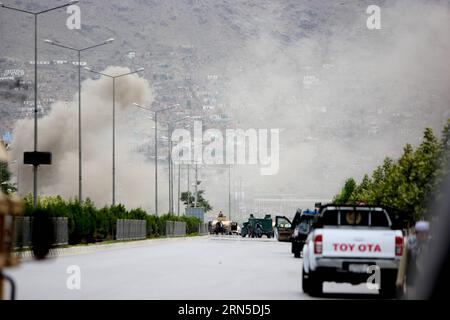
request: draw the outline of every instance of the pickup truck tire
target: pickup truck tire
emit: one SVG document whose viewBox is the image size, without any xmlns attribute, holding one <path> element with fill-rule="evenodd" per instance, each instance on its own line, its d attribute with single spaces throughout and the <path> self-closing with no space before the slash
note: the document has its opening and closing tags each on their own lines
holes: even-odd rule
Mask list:
<svg viewBox="0 0 450 320">
<path fill-rule="evenodd" d="M 323 293 L 322 289 L 323 285 L 323 281 L 319 278 L 317 276 L 315 272 L 311 272 L 307 275 L 303 269 L 302 276 L 302 286 L 303 292 L 308 294 L 311 296 L 318 297 L 322 295 Z"/>
<path fill-rule="evenodd" d="M 308 276 L 307 278 L 304 270 L 303 268 L 302 273 L 302 289 L 304 293 L 309 294 L 309 281 Z"/>
<path fill-rule="evenodd" d="M 309 294 L 314 297 L 320 297 L 323 293 L 323 281 L 319 278 L 317 276 L 315 273 L 316 272 L 310 272 L 308 282 L 309 282 L 308 285 Z"/>
<path fill-rule="evenodd" d="M 397 277 L 397 270 L 382 270 L 381 273 L 381 278 L 380 289 L 379 293 L 382 298 L 391 299 L 395 298 L 397 295 L 396 279 Z"/>
<path fill-rule="evenodd" d="M 296 258 L 300 258 L 301 256 L 301 252 L 299 251 L 295 251 L 294 254 L 295 259 Z"/>
</svg>

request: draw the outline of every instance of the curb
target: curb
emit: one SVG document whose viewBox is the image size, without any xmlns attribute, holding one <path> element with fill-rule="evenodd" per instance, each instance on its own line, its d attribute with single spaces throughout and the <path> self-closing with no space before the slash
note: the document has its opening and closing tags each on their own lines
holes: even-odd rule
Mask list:
<svg viewBox="0 0 450 320">
<path fill-rule="evenodd" d="M 189 241 L 194 239 L 203 238 L 207 237 L 203 234 L 202 236 L 186 237 L 176 237 L 160 238 L 139 240 L 123 241 L 118 242 L 114 243 L 103 244 L 99 243 L 99 244 L 78 245 L 69 247 L 52 249 L 48 257 L 69 256 L 83 254 L 87 254 L 99 252 L 115 250 L 129 248 L 135 248 L 148 246 L 155 245 L 162 242 L 177 241 Z M 24 251 L 13 253 L 17 256 L 23 261 L 29 261 L 33 260 L 33 255 L 31 250 Z"/>
</svg>

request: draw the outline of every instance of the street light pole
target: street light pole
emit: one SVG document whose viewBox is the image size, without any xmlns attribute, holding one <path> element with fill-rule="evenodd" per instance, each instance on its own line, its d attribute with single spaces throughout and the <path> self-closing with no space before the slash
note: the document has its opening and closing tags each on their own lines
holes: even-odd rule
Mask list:
<svg viewBox="0 0 450 320">
<path fill-rule="evenodd" d="M 80 203 L 83 201 L 82 192 L 82 150 L 81 121 L 81 68 L 81 51 L 78 51 L 78 98 L 79 102 L 78 115 L 78 136 L 79 148 L 78 152 L 79 162 L 79 189 L 78 200 Z"/>
<path fill-rule="evenodd" d="M 115 76 L 96 71 L 90 68 L 86 67 L 85 68 L 86 70 L 91 72 L 97 74 L 107 77 L 113 80 L 113 110 L 112 137 L 113 135 L 112 140 L 113 144 L 112 149 L 112 204 L 114 207 L 116 198 L 115 193 L 115 188 L 116 190 L 115 181 L 116 181 L 115 174 L 116 170 L 115 165 L 115 89 L 116 79 L 129 75 L 144 71 L 144 68 L 140 68 L 134 71 L 118 75 L 115 75 Z"/>
<path fill-rule="evenodd" d="M 228 191 L 228 205 L 229 219 L 231 222 L 231 163 L 229 166 L 228 174 L 229 178 Z"/>
<path fill-rule="evenodd" d="M 37 116 L 38 111 L 37 106 L 37 94 L 38 90 L 37 81 L 37 18 L 37 14 L 34 15 L 35 21 L 35 34 L 34 32 L 35 40 L 35 63 L 34 68 L 35 66 L 34 93 L 35 91 L 34 100 L 34 152 L 37 152 L 38 148 L 38 139 Z M 38 166 L 33 164 L 33 201 L 34 207 L 37 207 L 37 201 L 38 197 L 37 190 L 37 176 Z M 41 107 L 42 109 L 42 104 Z"/>
<path fill-rule="evenodd" d="M 45 42 L 55 46 L 77 52 L 78 56 L 78 140 L 79 148 L 78 152 L 79 170 L 79 191 L 78 198 L 81 203 L 83 201 L 82 190 L 82 137 L 81 132 L 82 134 L 81 119 L 81 52 L 85 51 L 108 44 L 115 40 L 111 38 L 101 43 L 86 47 L 82 48 L 76 48 L 61 44 L 57 41 L 48 40 L 48 39 L 44 40 Z"/>
<path fill-rule="evenodd" d="M 187 116 L 173 121 L 169 121 L 168 124 L 169 154 L 169 204 L 170 212 L 172 213 L 174 212 L 173 195 L 173 175 L 172 154 L 172 134 L 174 127 L 177 123 L 190 118 L 190 116 Z"/>
<path fill-rule="evenodd" d="M 172 189 L 172 167 L 171 148 L 171 140 L 172 130 L 170 122 L 168 125 L 168 166 L 169 180 L 168 178 L 169 184 L 168 182 L 169 190 L 169 213 L 173 213 L 173 207 L 172 196 L 173 198 Z"/>
<path fill-rule="evenodd" d="M 154 141 L 155 147 L 154 145 L 155 153 L 155 213 L 157 217 L 158 215 L 158 151 L 157 132 L 157 124 L 158 112 L 154 112 L 155 132 L 154 137 Z"/>
<path fill-rule="evenodd" d="M 157 134 L 158 120 L 158 116 L 159 112 L 167 111 L 168 110 L 173 108 L 173 106 L 158 110 L 153 110 L 149 108 L 145 107 L 142 106 L 136 103 L 133 103 L 134 106 L 148 111 L 153 113 L 154 120 L 155 126 L 154 141 L 155 147 L 154 145 L 155 151 L 155 215 L 158 216 L 158 151 Z"/>
<path fill-rule="evenodd" d="M 197 208 L 198 198 L 198 165 L 196 161 L 195 166 L 195 204 L 195 208 Z"/>
<path fill-rule="evenodd" d="M 187 196 L 188 194 L 187 201 L 187 207 L 190 207 L 190 163 L 188 163 L 187 166 Z"/>
<path fill-rule="evenodd" d="M 181 169 L 181 165 L 179 162 L 178 167 L 178 192 L 177 207 L 177 211 L 178 217 L 180 214 L 180 194 L 181 196 L 180 191 L 180 184 L 181 172 L 180 174 Z"/>
<path fill-rule="evenodd" d="M 113 131 L 112 138 L 112 204 L 114 207 L 115 203 L 115 153 L 115 82 L 116 78 L 114 77 L 112 78 L 113 82 L 113 111 L 112 118 L 113 116 L 112 123 L 112 127 Z"/>
<path fill-rule="evenodd" d="M 34 79 L 34 141 L 34 152 L 37 152 L 38 148 L 38 130 L 37 125 L 38 121 L 37 117 L 38 113 L 37 102 L 38 89 L 37 80 L 37 26 L 37 21 L 38 15 L 42 14 L 72 5 L 78 3 L 78 0 L 70 1 L 66 4 L 37 12 L 33 12 L 21 9 L 8 6 L 0 2 L 0 8 L 3 8 L 32 15 L 34 15 L 34 59 L 34 72 L 35 70 Z M 37 177 L 38 165 L 34 164 L 33 167 L 33 204 L 35 208 L 37 205 Z"/>
</svg>

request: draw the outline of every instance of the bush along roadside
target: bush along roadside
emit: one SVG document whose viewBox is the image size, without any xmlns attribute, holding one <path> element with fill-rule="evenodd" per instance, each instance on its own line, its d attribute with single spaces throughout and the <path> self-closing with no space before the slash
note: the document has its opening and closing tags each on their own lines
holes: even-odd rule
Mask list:
<svg viewBox="0 0 450 320">
<path fill-rule="evenodd" d="M 100 208 L 96 208 L 93 202 L 88 199 L 82 203 L 77 200 L 64 200 L 61 196 L 49 197 L 39 197 L 36 208 L 33 207 L 33 200 L 31 195 L 27 195 L 24 200 L 25 208 L 24 216 L 32 216 L 35 209 L 41 209 L 48 211 L 52 217 L 68 217 L 69 239 L 70 245 L 91 243 L 114 240 L 116 229 L 116 223 L 117 219 L 128 219 L 145 220 L 147 225 L 147 238 L 156 238 L 165 236 L 165 229 L 166 221 L 177 221 L 186 222 L 186 233 L 189 235 L 197 234 L 198 225 L 202 222 L 197 217 L 177 216 L 173 214 L 166 214 L 159 216 L 151 215 L 140 208 L 128 210 L 121 204 L 113 206 L 107 206 Z"/>
<path fill-rule="evenodd" d="M 335 196 L 333 201 L 338 204 L 350 204 L 363 203 L 376 206 L 381 205 L 397 211 L 402 214 L 402 220 L 408 225 L 413 225 L 415 221 L 431 218 L 431 214 L 428 210 L 429 204 L 442 197 L 440 186 L 446 175 L 450 174 L 448 170 L 450 162 L 450 118 L 442 130 L 441 138 L 436 137 L 431 128 L 426 128 L 423 133 L 423 139 L 415 149 L 411 144 L 406 144 L 403 150 L 403 154 L 396 160 L 386 157 L 381 165 L 375 168 L 371 175 L 366 174 L 358 184 L 353 178 L 348 178 L 339 193 Z"/>
</svg>

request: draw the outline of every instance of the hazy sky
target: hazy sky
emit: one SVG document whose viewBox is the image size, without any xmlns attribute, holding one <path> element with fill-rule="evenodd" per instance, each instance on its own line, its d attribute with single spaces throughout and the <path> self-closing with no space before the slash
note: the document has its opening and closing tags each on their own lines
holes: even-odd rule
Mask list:
<svg viewBox="0 0 450 320">
<path fill-rule="evenodd" d="M 220 94 L 217 103 L 223 106 L 239 128 L 280 128 L 280 172 L 273 176 L 261 176 L 257 167 L 236 167 L 233 172 L 235 182 L 242 180 L 246 198 L 252 206 L 252 198 L 285 194 L 294 197 L 331 198 L 349 175 L 359 179 L 364 173 L 372 171 L 385 156 L 398 157 L 405 143 L 417 144 L 424 128 L 429 126 L 439 133 L 443 124 L 450 115 L 450 65 L 447 60 L 450 55 L 450 14 L 448 1 L 247 1 L 172 1 L 163 2 L 121 1 L 120 9 L 115 1 L 101 1 L 82 5 L 96 8 L 84 13 L 83 25 L 98 30 L 96 38 L 115 36 L 117 40 L 113 47 L 117 55 L 125 55 L 120 50 L 136 49 L 139 54 L 168 45 L 193 44 L 201 60 L 192 76 L 206 88 L 212 84 L 203 75 L 218 74 L 220 81 Z M 39 122 L 43 132 L 39 142 L 50 148 L 65 147 L 64 164 L 53 166 L 51 176 L 66 175 L 57 183 L 42 179 L 42 189 L 51 193 L 63 190 L 67 196 L 76 192 L 76 184 L 68 182 L 76 178 L 76 140 L 65 141 L 60 133 L 74 130 L 73 123 L 56 120 L 66 116 L 61 105 L 56 104 L 50 117 Z M 86 159 L 87 189 L 100 203 L 109 201 L 109 176 L 95 169 L 94 160 L 108 162 L 109 118 L 96 113 L 94 122 L 85 124 L 93 130 L 87 134 L 86 156 L 90 152 L 97 155 Z M 118 183 L 122 197 L 132 205 L 152 206 L 152 168 L 137 155 L 128 155 L 120 158 L 121 173 L 127 172 Z M 226 210 L 228 198 L 228 172 L 206 167 L 201 173 L 206 195 L 217 209 Z M 138 92 L 132 82 L 123 85 L 124 100 L 128 103 L 135 99 L 153 100 L 153 66 L 146 69 L 147 83 L 139 81 L 142 92 Z M 107 89 L 104 96 L 91 90 L 107 84 L 84 82 L 89 107 L 95 112 L 101 104 L 109 103 Z M 379 5 L 381 12 L 381 30 L 368 30 L 366 7 L 371 4 Z M 125 120 L 120 120 L 122 146 L 139 144 Z M 3 35 L 8 56 L 21 52 L 13 35 Z M 25 129 L 24 136 L 16 136 L 15 144 L 23 148 L 30 137 Z M 51 58 L 55 49 L 41 48 L 43 58 Z M 133 120 L 133 126 L 147 126 L 148 119 Z M 51 25 L 43 22 L 42 33 L 53 33 Z M 135 185 L 143 171 L 146 175 L 144 184 Z M 102 188 L 93 183 L 102 177 L 105 182 Z M 74 39 L 89 35 L 85 28 Z M 95 150 L 101 138 L 106 148 Z M 150 61 L 137 61 L 146 68 Z M 95 120 L 102 124 L 95 130 Z M 0 23 L 2 29 L 9 25 Z"/>
</svg>

